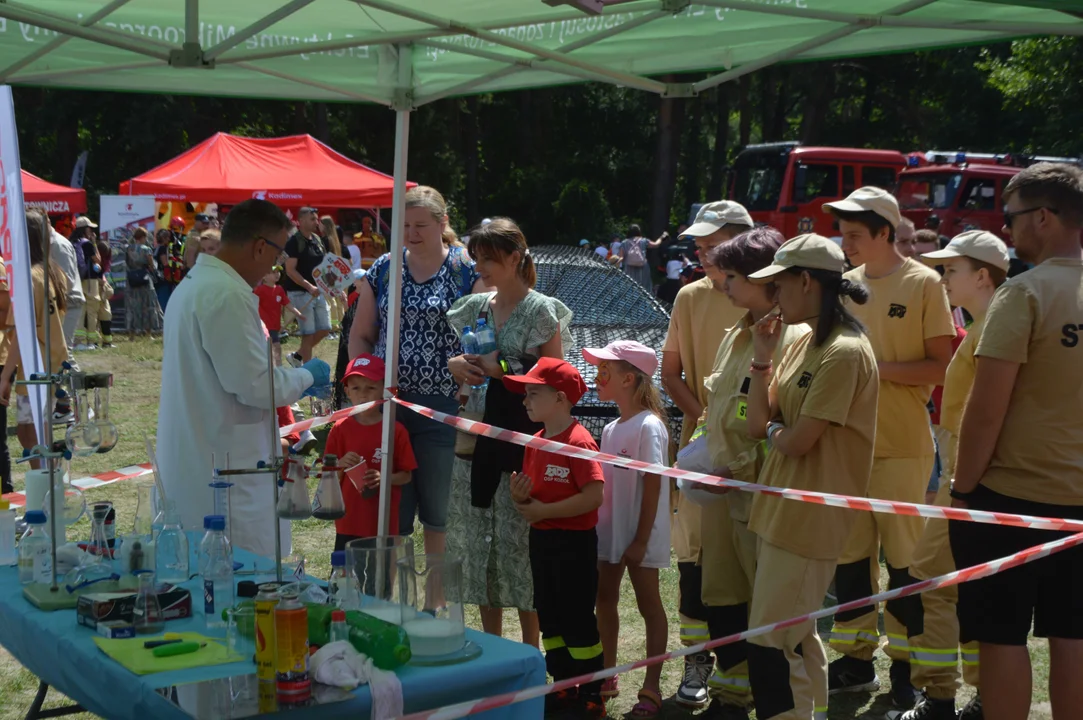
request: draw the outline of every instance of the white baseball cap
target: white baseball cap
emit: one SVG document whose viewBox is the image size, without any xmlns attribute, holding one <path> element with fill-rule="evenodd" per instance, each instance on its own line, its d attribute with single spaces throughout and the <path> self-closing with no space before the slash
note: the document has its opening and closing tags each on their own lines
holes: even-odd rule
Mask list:
<svg viewBox="0 0 1083 720">
<path fill-rule="evenodd" d="M 753 226 L 754 222 L 746 209 L 739 203 L 724 200 L 705 204 L 699 209 L 694 224 L 681 233 L 681 237 L 704 237 L 712 234 L 727 225 L 731 224 Z"/>
<path fill-rule="evenodd" d="M 902 219 L 898 203 L 895 197 L 887 191 L 878 187 L 866 186 L 853 191 L 848 197 L 839 201 L 831 202 L 823 204 L 823 212 L 831 214 L 834 209 L 845 212 L 862 212 L 871 211 L 887 220 L 893 228 L 897 227 Z"/>
<path fill-rule="evenodd" d="M 840 273 L 846 272 L 846 263 L 845 256 L 839 244 L 828 238 L 815 234 L 804 234 L 793 238 L 784 243 L 775 253 L 773 263 L 767 267 L 747 275 L 750 280 L 766 282 L 775 276 L 791 268 L 817 269 Z"/>
<path fill-rule="evenodd" d="M 980 230 L 973 230 L 961 233 L 953 238 L 946 247 L 940 250 L 922 254 L 921 257 L 935 265 L 937 260 L 962 257 L 970 258 L 997 267 L 1006 272 L 1010 265 L 1009 251 L 1005 243 L 991 232 Z"/>
</svg>

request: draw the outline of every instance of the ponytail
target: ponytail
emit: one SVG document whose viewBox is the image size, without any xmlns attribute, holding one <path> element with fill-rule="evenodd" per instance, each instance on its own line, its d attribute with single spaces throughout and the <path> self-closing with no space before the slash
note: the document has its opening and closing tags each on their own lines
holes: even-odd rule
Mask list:
<svg viewBox="0 0 1083 720">
<path fill-rule="evenodd" d="M 458 237 L 455 231 L 451 227 L 449 223 L 442 232 L 442 240 L 445 246 L 450 247 L 464 247 L 464 245 Z"/>
<path fill-rule="evenodd" d="M 519 274 L 525 284 L 532 289 L 536 286 L 537 278 L 536 267 L 529 249 L 524 249 L 521 261 L 519 267 Z"/>
<path fill-rule="evenodd" d="M 652 378 L 628 362 L 622 360 L 610 361 L 617 365 L 621 372 L 633 373 L 635 380 L 635 387 L 633 393 L 633 399 L 637 406 L 652 413 L 664 423 L 668 422 L 668 417 L 658 389 L 654 384 Z"/>
<path fill-rule="evenodd" d="M 821 286 L 821 303 L 820 320 L 817 324 L 813 345 L 819 346 L 828 339 L 837 326 L 844 326 L 863 334 L 867 333 L 867 328 L 845 307 L 844 298 L 862 306 L 868 301 L 869 295 L 867 288 L 844 277 L 841 273 L 819 269 L 799 268 L 790 268 L 786 271 L 796 274 L 806 273 Z"/>
</svg>

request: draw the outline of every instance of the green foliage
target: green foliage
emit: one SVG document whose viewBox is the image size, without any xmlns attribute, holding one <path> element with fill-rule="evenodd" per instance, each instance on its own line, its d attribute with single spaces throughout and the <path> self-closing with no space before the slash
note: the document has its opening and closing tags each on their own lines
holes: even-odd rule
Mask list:
<svg viewBox="0 0 1083 720">
<path fill-rule="evenodd" d="M 583 237 L 594 242 L 605 241 L 612 226 L 611 213 L 603 191 L 587 182 L 578 179 L 568 182 L 562 189 L 557 200 L 553 204 L 553 225 L 556 234 L 554 239 L 561 243 L 574 244 Z"/>
</svg>

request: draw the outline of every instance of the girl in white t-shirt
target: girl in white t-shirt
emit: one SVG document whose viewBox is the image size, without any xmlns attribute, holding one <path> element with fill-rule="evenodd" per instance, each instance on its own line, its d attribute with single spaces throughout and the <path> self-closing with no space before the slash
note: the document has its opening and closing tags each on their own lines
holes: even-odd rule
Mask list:
<svg viewBox="0 0 1083 720">
<path fill-rule="evenodd" d="M 670 566 L 669 501 L 660 476 L 619 468 L 603 463 L 604 497 L 597 524 L 599 563 L 599 579 L 596 609 L 606 668 L 615 666 L 619 628 L 618 604 L 624 571 L 627 567 L 639 609 L 646 626 L 646 653 L 648 657 L 664 653 L 668 637 L 668 620 L 659 594 L 659 569 Z M 635 341 L 615 341 L 603 349 L 583 349 L 584 359 L 598 368 L 596 383 L 599 400 L 616 402 L 621 417 L 604 428 L 601 445 L 601 452 L 656 464 L 668 464 L 669 435 L 659 394 L 651 379 L 659 364 L 654 351 Z M 660 683 L 661 664 L 649 666 L 631 717 L 654 718 L 661 708 Z M 615 697 L 618 693 L 616 676 L 603 683 L 602 697 Z"/>
</svg>

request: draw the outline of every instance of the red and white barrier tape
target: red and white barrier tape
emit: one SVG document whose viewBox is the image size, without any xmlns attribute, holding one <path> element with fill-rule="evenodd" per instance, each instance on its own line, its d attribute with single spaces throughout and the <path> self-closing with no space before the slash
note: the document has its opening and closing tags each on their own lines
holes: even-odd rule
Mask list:
<svg viewBox="0 0 1083 720">
<path fill-rule="evenodd" d="M 117 482 L 153 474 L 149 463 L 122 468 L 95 475 L 72 479 L 72 485 L 83 490 L 91 489 Z M 25 493 L 19 492 L 14 492 L 3 495 L 4 499 L 9 501 L 12 507 L 25 507 L 26 500 Z"/>
<path fill-rule="evenodd" d="M 756 637 L 846 611 L 987 577 L 1012 568 L 1041 559 L 1060 551 L 1083 545 L 1083 532 L 1027 549 L 1009 556 L 865 598 L 819 610 L 800 616 L 674 651 L 598 672 L 519 691 L 402 716 L 395 720 L 451 720 L 529 700 L 584 684 L 599 681 L 637 669 Z"/>
<path fill-rule="evenodd" d="M 388 401 L 381 400 L 355 406 L 344 408 L 329 415 L 316 417 L 298 422 L 280 428 L 280 438 L 293 433 L 301 433 L 310 429 L 328 424 L 335 423 L 341 420 L 366 411 Z"/>
<path fill-rule="evenodd" d="M 871 498 L 861 498 L 828 493 L 773 487 L 756 483 L 750 483 L 629 459 L 495 427 L 482 422 L 463 419 L 395 398 L 395 402 L 420 414 L 468 433 L 485 436 L 566 456 L 593 460 L 619 467 L 674 478 L 684 478 L 707 484 L 776 496 L 816 504 L 889 514 L 917 516 L 938 519 L 959 520 L 1060 531 L 1083 532 L 1083 521 L 962 509 Z"/>
</svg>

